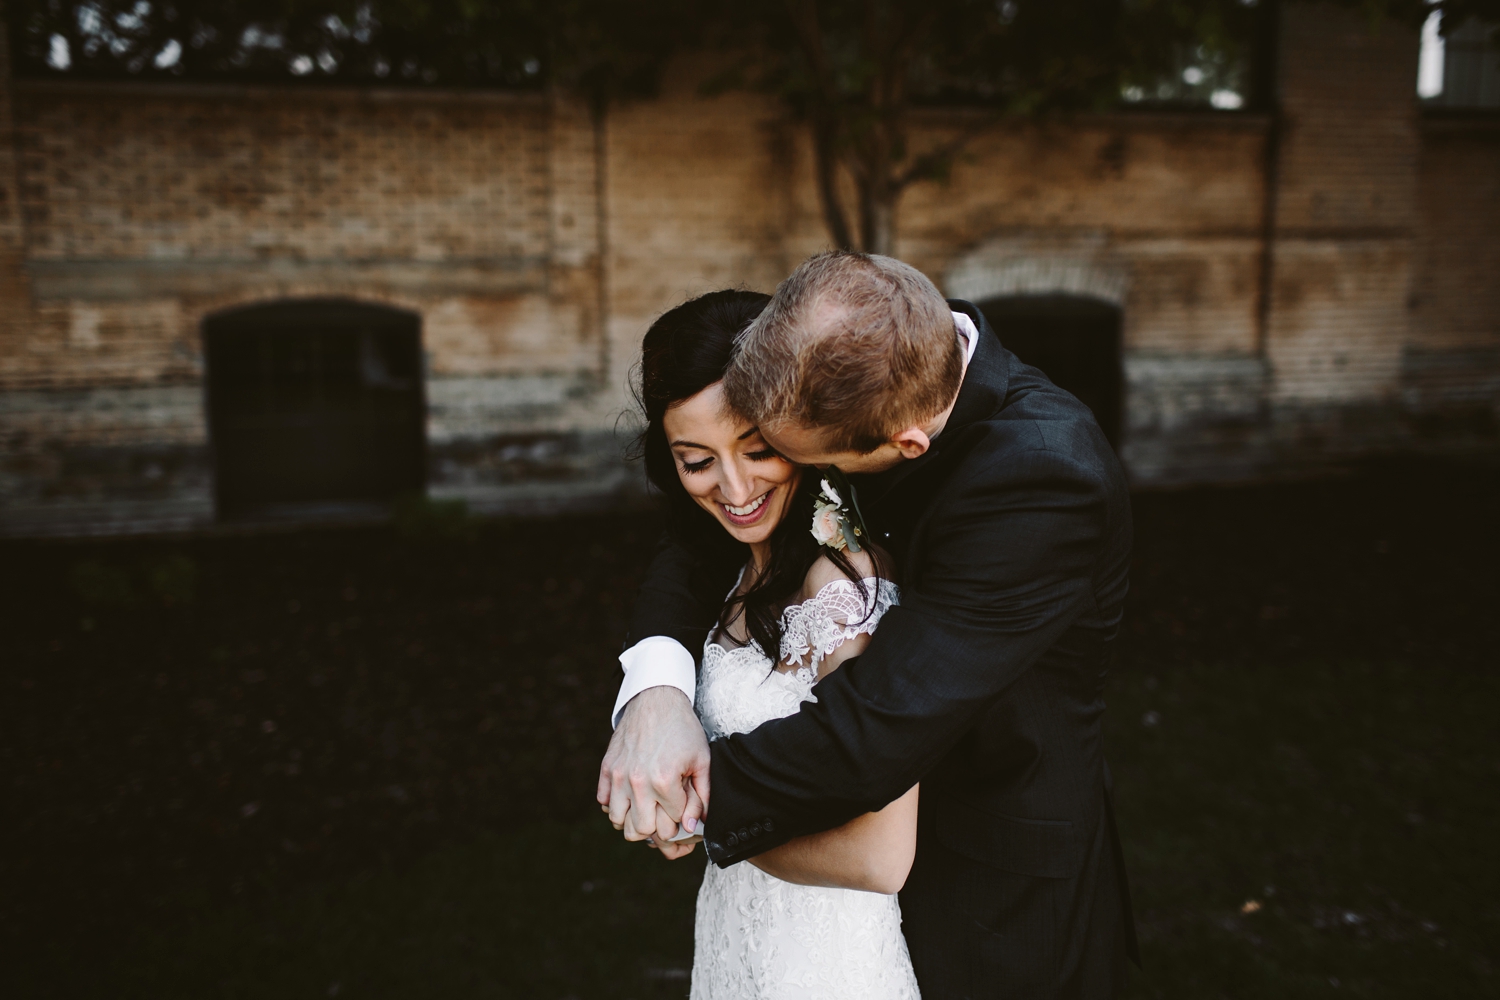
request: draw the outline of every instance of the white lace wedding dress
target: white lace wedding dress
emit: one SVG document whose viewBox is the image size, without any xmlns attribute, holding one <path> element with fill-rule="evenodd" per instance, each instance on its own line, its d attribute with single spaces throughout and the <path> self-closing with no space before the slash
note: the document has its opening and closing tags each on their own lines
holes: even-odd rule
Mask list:
<svg viewBox="0 0 1500 1000">
<path fill-rule="evenodd" d="M 745 861 L 723 869 L 709 863 L 697 900 L 691 1000 L 915 1000 L 920 996 L 901 927 L 898 897 L 860 891 L 803 886 L 784 882 Z M 859 589 L 849 580 L 835 580 L 811 599 L 784 611 L 781 662 L 807 664 L 793 671 L 778 671 L 758 644 L 724 646 L 712 635 L 705 646 L 697 692 L 697 710 L 710 739 L 752 730 L 765 721 L 794 714 L 803 701 L 813 701 L 818 662 L 846 640 L 874 630 L 881 616 L 899 599 L 895 585 L 869 577 Z"/>
</svg>

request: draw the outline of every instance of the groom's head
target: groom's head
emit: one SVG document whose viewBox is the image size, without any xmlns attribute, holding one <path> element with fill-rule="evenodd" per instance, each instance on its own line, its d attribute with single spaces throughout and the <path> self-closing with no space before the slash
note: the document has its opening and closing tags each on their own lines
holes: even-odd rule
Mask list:
<svg viewBox="0 0 1500 1000">
<path fill-rule="evenodd" d="M 770 303 L 744 334 L 723 382 L 728 402 L 760 428 L 767 441 L 794 462 L 811 465 L 836 465 L 847 472 L 877 472 L 924 453 L 946 418 L 963 378 L 964 358 L 949 306 L 932 282 L 914 268 L 888 257 L 839 251 L 817 255 L 804 262 L 778 288 Z"/>
</svg>

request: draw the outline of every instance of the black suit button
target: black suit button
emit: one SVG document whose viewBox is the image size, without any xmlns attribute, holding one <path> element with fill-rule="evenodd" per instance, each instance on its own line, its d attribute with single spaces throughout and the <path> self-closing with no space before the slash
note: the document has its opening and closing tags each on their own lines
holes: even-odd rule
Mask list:
<svg viewBox="0 0 1500 1000">
<path fill-rule="evenodd" d="M 734 832 L 732 832 L 726 836 L 725 842 L 728 847 L 732 848 L 736 846 L 739 839 Z"/>
<path fill-rule="evenodd" d="M 742 841 L 747 841 L 750 839 L 750 835 L 747 829 L 741 828 L 738 832 L 739 839 Z"/>
<path fill-rule="evenodd" d="M 762 824 L 763 829 L 766 833 L 770 833 L 774 832 L 774 826 L 773 822 L 770 818 L 766 818 Z"/>
<path fill-rule="evenodd" d="M 709 842 L 707 846 L 710 851 L 714 852 L 718 852 L 722 849 L 720 844 L 717 842 Z"/>
<path fill-rule="evenodd" d="M 761 835 L 762 831 L 762 827 L 760 823 L 751 824 L 750 832 L 753 837 L 757 837 Z"/>
</svg>

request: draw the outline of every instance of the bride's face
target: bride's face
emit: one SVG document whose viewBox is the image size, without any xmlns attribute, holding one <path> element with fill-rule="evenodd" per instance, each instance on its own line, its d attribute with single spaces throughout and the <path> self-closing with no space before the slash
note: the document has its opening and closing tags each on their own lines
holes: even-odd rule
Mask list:
<svg viewBox="0 0 1500 1000">
<path fill-rule="evenodd" d="M 715 383 L 665 412 L 662 423 L 675 460 L 679 478 L 690 496 L 717 519 L 729 534 L 739 541 L 750 545 L 766 541 L 784 516 L 800 476 L 800 470 L 770 449 L 756 427 L 726 408 L 721 383 Z"/>
</svg>

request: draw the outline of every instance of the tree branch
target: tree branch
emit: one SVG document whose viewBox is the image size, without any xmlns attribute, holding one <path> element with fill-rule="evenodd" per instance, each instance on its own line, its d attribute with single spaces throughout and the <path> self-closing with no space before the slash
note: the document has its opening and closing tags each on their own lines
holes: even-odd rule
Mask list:
<svg viewBox="0 0 1500 1000">
<path fill-rule="evenodd" d="M 907 168 L 896 175 L 892 181 L 895 191 L 900 191 L 913 182 L 939 178 L 945 174 L 953 158 L 977 137 L 997 125 L 1003 116 L 998 111 L 965 128 L 954 138 L 932 150 L 915 157 Z"/>
<path fill-rule="evenodd" d="M 854 249 L 854 244 L 846 213 L 839 194 L 837 170 L 839 159 L 830 127 L 815 117 L 813 125 L 816 178 L 826 224 L 835 244 L 841 249 Z"/>
<path fill-rule="evenodd" d="M 816 7 L 815 0 L 786 0 L 785 7 L 797 33 L 799 44 L 812 70 L 820 100 L 830 106 L 837 102 L 837 91 L 833 72 L 827 57 Z"/>
<path fill-rule="evenodd" d="M 853 249 L 854 243 L 846 212 L 838 191 L 838 169 L 841 159 L 839 148 L 838 95 L 833 72 L 828 59 L 814 0 L 786 0 L 786 8 L 815 81 L 812 116 L 816 179 L 826 224 L 833 241 L 842 249 Z"/>
</svg>

